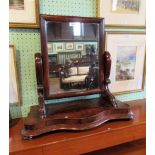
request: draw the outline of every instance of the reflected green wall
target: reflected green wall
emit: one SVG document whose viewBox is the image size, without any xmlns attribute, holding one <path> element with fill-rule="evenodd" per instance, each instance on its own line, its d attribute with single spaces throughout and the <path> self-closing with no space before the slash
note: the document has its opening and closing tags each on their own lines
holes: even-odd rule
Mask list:
<svg viewBox="0 0 155 155">
<path fill-rule="evenodd" d="M 36 83 L 35 71 L 34 60 L 34 53 L 39 52 L 41 51 L 40 42 L 40 30 L 38 29 L 10 29 L 9 37 L 9 41 L 11 45 L 12 44 L 16 46 L 16 51 L 17 63 L 19 79 L 20 91 L 21 101 L 22 99 L 21 105 L 14 105 L 10 107 L 11 114 L 13 118 L 15 118 L 23 116 L 27 116 L 28 112 L 29 112 L 30 106 L 37 104 L 38 104 L 37 98 Z M 92 17 L 96 17 L 97 13 L 97 5 L 96 0 L 40 0 L 40 14 L 62 15 L 79 16 Z M 116 96 L 119 100 L 124 101 L 139 99 L 145 98 L 145 88 L 144 91 L 134 93 L 124 94 L 118 95 Z M 66 99 L 47 101 L 47 103 L 52 103 L 71 100 L 75 100 L 83 98 L 91 98 L 98 97 L 98 95 L 91 95 L 89 96 L 75 97 L 71 99 Z M 116 30 L 114 28 L 106 28 L 107 32 L 108 31 Z M 133 29 L 136 31 L 146 31 L 143 29 Z M 121 31 L 122 29 L 117 28 L 116 31 Z M 125 31 L 129 31 L 131 29 L 124 29 Z"/>
</svg>

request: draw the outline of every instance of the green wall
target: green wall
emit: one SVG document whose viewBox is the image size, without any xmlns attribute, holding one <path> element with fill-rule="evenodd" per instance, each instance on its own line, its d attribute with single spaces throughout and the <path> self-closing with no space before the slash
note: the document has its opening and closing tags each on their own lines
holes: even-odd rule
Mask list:
<svg viewBox="0 0 155 155">
<path fill-rule="evenodd" d="M 24 116 L 22 117 L 27 116 L 28 112 L 29 112 L 30 106 L 37 104 L 38 104 L 37 98 L 35 70 L 34 61 L 34 53 L 39 52 L 41 51 L 40 42 L 40 30 L 38 29 L 10 29 L 9 38 L 9 43 L 16 46 L 17 66 L 19 78 L 19 82 L 21 99 L 22 101 L 20 105 L 14 105 L 10 106 L 10 111 L 13 118 Z M 79 16 L 92 17 L 96 17 L 97 13 L 97 5 L 96 0 L 40 0 L 40 14 L 62 15 Z M 126 101 L 145 98 L 145 88 L 144 91 L 133 93 L 117 95 L 116 97 L 120 100 L 122 101 Z M 69 99 L 64 99 L 52 100 L 46 102 L 48 103 L 58 103 L 58 102 L 78 99 L 85 98 L 91 98 L 98 97 L 98 95 L 89 95 L 91 96 L 76 97 Z M 107 31 L 111 31 L 116 29 L 110 28 L 106 28 Z M 135 29 L 135 31 L 146 31 L 143 29 Z M 117 29 L 117 31 L 121 31 L 123 29 Z M 124 29 L 128 31 L 131 29 Z"/>
</svg>

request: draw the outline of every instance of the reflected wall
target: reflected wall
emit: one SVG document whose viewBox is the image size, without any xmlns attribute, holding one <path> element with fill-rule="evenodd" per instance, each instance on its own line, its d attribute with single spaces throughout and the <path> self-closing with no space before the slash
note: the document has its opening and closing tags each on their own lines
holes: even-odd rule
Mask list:
<svg viewBox="0 0 155 155">
<path fill-rule="evenodd" d="M 49 72 L 50 94 L 57 94 L 65 92 L 72 92 L 89 90 L 98 88 L 98 80 L 99 64 L 98 53 L 99 29 L 99 25 L 95 23 L 68 22 L 59 22 L 49 21 L 46 22 L 47 26 L 47 41 L 48 56 Z"/>
</svg>

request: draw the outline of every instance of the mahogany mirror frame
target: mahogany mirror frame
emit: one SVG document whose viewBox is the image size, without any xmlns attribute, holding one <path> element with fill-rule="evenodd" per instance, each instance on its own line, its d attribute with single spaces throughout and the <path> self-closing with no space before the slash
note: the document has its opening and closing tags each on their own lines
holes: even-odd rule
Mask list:
<svg viewBox="0 0 155 155">
<path fill-rule="evenodd" d="M 110 77 L 111 60 L 110 53 L 104 50 L 104 20 L 101 18 L 79 17 L 61 16 L 53 16 L 41 15 L 41 40 L 42 54 L 38 53 L 35 54 L 36 77 L 37 79 L 38 103 L 40 104 L 31 106 L 30 111 L 27 117 L 24 122 L 24 127 L 22 130 L 22 135 L 24 139 L 32 139 L 32 138 L 51 131 L 64 130 L 82 131 L 94 128 L 108 121 L 113 120 L 129 120 L 135 117 L 130 109 L 130 105 L 123 103 L 119 101 L 113 96 L 109 90 L 108 85 L 110 82 L 109 75 Z M 99 40 L 98 47 L 99 51 L 98 55 L 99 79 L 99 88 L 86 91 L 72 92 L 68 93 L 56 94 L 53 95 L 49 94 L 49 82 L 48 80 L 49 76 L 48 53 L 47 47 L 46 26 L 46 21 L 78 22 L 89 23 L 95 23 L 99 24 Z M 101 94 L 99 98 L 91 99 L 84 99 L 76 101 L 69 101 L 60 103 L 50 104 L 46 104 L 45 100 L 49 99 L 64 98 L 66 97 L 81 96 L 92 94 L 97 94 Z"/>
<path fill-rule="evenodd" d="M 103 79 L 103 57 L 105 46 L 104 48 L 105 41 L 104 33 L 105 34 L 103 30 L 104 30 L 104 19 L 102 18 L 83 17 L 69 16 L 58 16 L 52 15 L 54 16 L 45 15 L 41 15 L 40 18 L 41 26 L 40 24 L 41 30 L 40 28 L 41 34 L 41 46 L 43 65 L 43 79 L 44 95 L 44 99 L 55 99 L 68 97 L 81 96 L 93 94 L 101 94 L 103 91 L 102 87 Z M 49 84 L 49 70 L 48 57 L 47 38 L 47 31 L 46 22 L 49 22 L 47 21 L 64 22 L 74 22 L 91 23 L 95 23 L 99 25 L 99 31 L 98 38 L 99 36 L 98 43 L 98 53 L 99 71 L 98 75 L 99 79 L 99 83 L 98 88 L 90 90 L 81 91 L 75 92 L 67 92 L 59 94 L 50 94 L 49 89 L 50 85 Z"/>
</svg>

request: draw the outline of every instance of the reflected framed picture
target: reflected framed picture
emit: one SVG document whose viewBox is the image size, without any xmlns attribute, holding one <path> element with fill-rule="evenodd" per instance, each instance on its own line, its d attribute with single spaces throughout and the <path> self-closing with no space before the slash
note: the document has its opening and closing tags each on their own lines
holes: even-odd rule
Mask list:
<svg viewBox="0 0 155 155">
<path fill-rule="evenodd" d="M 52 43 L 47 43 L 48 53 L 53 53 L 53 47 Z"/>
<path fill-rule="evenodd" d="M 65 49 L 68 50 L 74 50 L 74 43 L 72 42 L 68 42 L 66 43 L 65 44 Z"/>
<path fill-rule="evenodd" d="M 39 28 L 39 0 L 9 0 L 9 27 L 14 28 Z"/>
<path fill-rule="evenodd" d="M 14 45 L 9 45 L 9 104 L 15 104 L 20 103 L 19 92 L 18 77 L 17 71 L 16 58 L 16 53 L 15 55 L 16 50 Z"/>
<path fill-rule="evenodd" d="M 54 48 L 56 52 L 60 52 L 64 51 L 64 43 L 53 43 L 53 48 Z"/>
<path fill-rule="evenodd" d="M 82 51 L 84 50 L 84 46 L 83 43 L 76 43 L 75 46 L 75 50 L 79 51 L 77 50 Z"/>
<path fill-rule="evenodd" d="M 132 92 L 137 91 L 142 91 L 144 86 L 144 80 L 145 60 L 145 51 L 146 47 L 145 34 L 143 33 L 138 33 L 116 32 L 108 32 L 106 36 L 106 50 L 110 52 L 112 61 L 111 68 L 111 73 L 110 77 L 111 83 L 109 86 L 110 91 L 115 94 Z"/>
<path fill-rule="evenodd" d="M 109 26 L 120 26 L 137 27 L 145 27 L 146 15 L 146 0 L 98 0 L 98 16 L 101 17 L 105 18 L 105 24 Z"/>
</svg>

